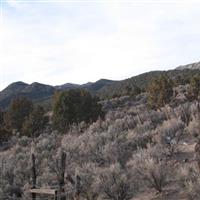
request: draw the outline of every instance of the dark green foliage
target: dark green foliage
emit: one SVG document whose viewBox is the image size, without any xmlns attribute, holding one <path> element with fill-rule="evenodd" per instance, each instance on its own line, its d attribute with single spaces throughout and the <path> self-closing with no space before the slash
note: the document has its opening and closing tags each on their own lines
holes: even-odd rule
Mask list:
<svg viewBox="0 0 200 200">
<path fill-rule="evenodd" d="M 1 109 L 0 111 L 0 145 L 3 141 L 7 140 L 10 134 L 9 131 L 6 130 L 4 126 L 4 113 Z"/>
<path fill-rule="evenodd" d="M 0 127 L 0 144 L 5 141 L 6 141 L 10 138 L 11 134 L 10 132 L 3 127 Z"/>
<path fill-rule="evenodd" d="M 74 90 L 71 90 L 63 92 L 58 92 L 54 95 L 53 110 L 53 123 L 55 127 L 56 128 L 61 131 L 64 131 L 69 128 L 70 125 L 74 123 L 78 124 L 79 123 L 83 121 L 87 122 L 86 123 L 94 121 L 96 121 L 100 115 L 101 117 L 103 113 L 100 104 L 98 104 L 98 98 L 94 97 L 92 97 L 90 93 L 85 90 L 77 89 Z"/>
<path fill-rule="evenodd" d="M 148 103 L 150 107 L 156 109 L 154 108 L 159 108 L 170 102 L 171 98 L 173 94 L 173 87 L 172 80 L 170 79 L 165 75 L 161 75 L 161 76 L 153 81 L 152 81 L 147 90 L 148 96 Z"/>
<path fill-rule="evenodd" d="M 130 85 L 132 86 L 127 85 L 125 88 L 125 89 L 122 94 L 122 95 L 127 96 L 125 95 L 131 96 L 135 96 L 141 93 L 141 90 L 138 86 L 134 85 Z"/>
<path fill-rule="evenodd" d="M 153 80 L 158 78 L 162 75 L 166 75 L 172 80 L 175 85 L 175 86 L 188 84 L 190 82 L 190 78 L 195 75 L 200 75 L 200 70 L 195 70 L 185 69 L 183 70 L 179 70 L 159 71 L 155 71 L 144 73 L 134 77 L 120 81 L 112 83 L 112 84 L 102 88 L 102 89 L 98 91 L 98 96 L 103 99 L 111 98 L 120 96 L 127 95 L 127 88 L 130 92 L 130 87 L 131 89 L 131 93 L 133 93 L 129 95 L 134 95 L 136 88 L 137 87 L 138 88 L 136 94 L 137 94 L 145 90 L 148 86 Z"/>
<path fill-rule="evenodd" d="M 31 101 L 26 98 L 22 97 L 21 97 L 14 99 L 11 103 L 7 112 L 4 117 L 4 121 L 7 128 L 7 129 L 11 130 L 15 129 L 19 131 L 20 131 L 26 118 L 27 118 L 32 111 L 33 109 L 33 105 Z"/>
<path fill-rule="evenodd" d="M 0 127 L 2 127 L 4 123 L 4 113 L 0 108 Z"/>
<path fill-rule="evenodd" d="M 33 111 L 30 114 L 25 120 L 23 124 L 22 130 L 22 134 L 24 135 L 31 136 L 37 136 L 39 135 L 41 130 L 45 128 L 45 124 L 46 125 L 48 121 L 48 117 L 46 115 L 45 117 L 45 112 L 43 107 L 38 105 L 39 106 L 34 107 Z"/>
<path fill-rule="evenodd" d="M 190 80 L 190 86 L 188 94 L 188 99 L 192 101 L 193 100 L 198 100 L 198 98 L 200 94 L 200 75 L 197 75 L 193 76 Z"/>
<path fill-rule="evenodd" d="M 39 105 L 33 107 L 33 103 L 31 101 L 24 97 L 19 97 L 21 98 L 17 98 L 12 101 L 7 112 L 0 112 L 0 132 L 1 136 L 0 136 L 3 140 L 4 137 L 5 139 L 11 136 L 12 135 L 12 131 L 15 130 L 20 132 L 20 135 L 33 136 L 37 136 L 41 133 L 40 131 L 45 128 L 45 124 L 46 125 L 48 121 L 48 117 L 45 116 L 45 111 L 43 107 Z"/>
</svg>

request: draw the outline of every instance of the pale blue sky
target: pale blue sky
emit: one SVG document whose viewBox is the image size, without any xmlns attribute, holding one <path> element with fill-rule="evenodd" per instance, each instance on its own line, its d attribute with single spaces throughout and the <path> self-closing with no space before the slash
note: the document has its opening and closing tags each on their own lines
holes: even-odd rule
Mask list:
<svg viewBox="0 0 200 200">
<path fill-rule="evenodd" d="M 63 84 L 67 82 L 80 83 L 84 83 L 90 81 L 95 81 L 101 78 L 115 79 L 119 80 L 137 75 L 141 73 L 153 70 L 164 70 L 171 69 L 180 65 L 200 61 L 200 1 L 182 0 L 106 0 L 81 0 L 77 1 L 59 0 L 0 0 L 2 9 L 0 25 L 0 91 L 10 83 L 16 81 L 22 81 L 30 83 L 35 81 L 53 85 Z"/>
</svg>

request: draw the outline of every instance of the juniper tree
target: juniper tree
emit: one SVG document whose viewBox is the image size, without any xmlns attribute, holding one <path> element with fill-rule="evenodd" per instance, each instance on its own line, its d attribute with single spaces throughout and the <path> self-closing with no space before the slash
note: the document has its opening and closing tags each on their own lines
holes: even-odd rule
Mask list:
<svg viewBox="0 0 200 200">
<path fill-rule="evenodd" d="M 147 89 L 148 97 L 148 103 L 150 107 L 155 109 L 158 108 L 159 108 L 170 102 L 171 98 L 173 94 L 173 84 L 171 79 L 165 75 L 161 75 L 160 77 L 151 82 L 151 83 Z"/>
</svg>

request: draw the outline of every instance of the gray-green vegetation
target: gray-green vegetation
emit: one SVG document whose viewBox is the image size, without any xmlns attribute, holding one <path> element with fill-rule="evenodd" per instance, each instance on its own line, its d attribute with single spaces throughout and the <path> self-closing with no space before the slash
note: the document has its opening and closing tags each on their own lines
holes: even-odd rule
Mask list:
<svg viewBox="0 0 200 200">
<path fill-rule="evenodd" d="M 126 96 L 117 97 L 109 99 L 100 100 L 85 90 L 79 89 L 56 92 L 53 101 L 53 110 L 48 111 L 25 98 L 18 98 L 12 101 L 8 109 L 0 112 L 0 144 L 1 148 L 0 155 L 0 199 L 10 200 L 16 198 L 27 200 L 29 196 L 28 191 L 33 185 L 33 180 L 31 159 L 34 155 L 35 161 L 34 186 L 43 188 L 56 187 L 69 199 L 90 200 L 100 200 L 104 199 L 117 200 L 144 199 L 199 199 L 200 193 L 199 169 L 200 151 L 199 145 L 200 131 L 200 112 L 199 93 L 195 92 L 195 98 L 190 98 L 191 91 L 199 91 L 198 79 L 193 75 L 185 85 L 175 81 L 172 77 L 167 74 L 152 80 L 148 86 L 152 89 L 141 91 L 137 94 L 131 95 L 131 89 L 126 87 Z M 149 101 L 149 96 L 154 95 Z M 150 102 L 152 106 L 148 107 Z"/>
</svg>

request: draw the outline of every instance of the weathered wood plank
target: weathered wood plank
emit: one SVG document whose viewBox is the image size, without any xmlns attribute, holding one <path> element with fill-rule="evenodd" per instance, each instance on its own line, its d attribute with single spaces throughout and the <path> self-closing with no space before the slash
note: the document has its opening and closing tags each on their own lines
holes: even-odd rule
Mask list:
<svg viewBox="0 0 200 200">
<path fill-rule="evenodd" d="M 57 190 L 55 189 L 47 189 L 41 188 L 39 189 L 30 189 L 30 191 L 29 192 L 33 194 L 44 194 L 53 195 L 57 194 Z"/>
</svg>

